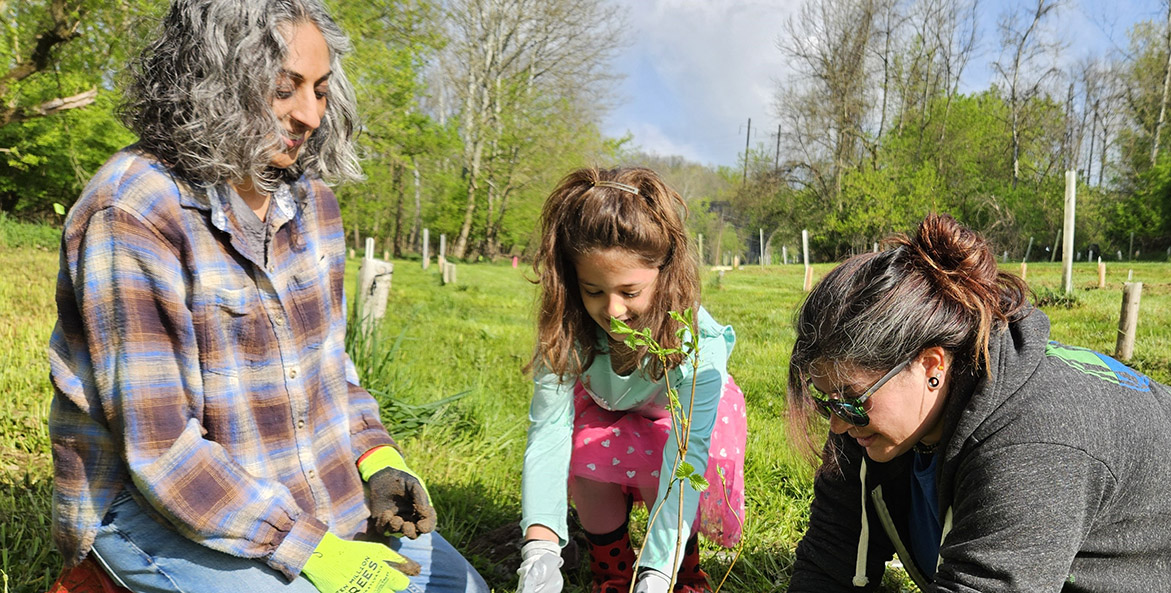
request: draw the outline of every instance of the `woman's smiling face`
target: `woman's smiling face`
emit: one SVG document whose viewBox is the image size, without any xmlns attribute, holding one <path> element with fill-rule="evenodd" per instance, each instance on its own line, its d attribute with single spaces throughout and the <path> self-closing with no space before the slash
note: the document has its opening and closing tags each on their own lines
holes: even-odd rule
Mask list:
<svg viewBox="0 0 1171 593">
<path fill-rule="evenodd" d="M 879 462 L 889 461 L 908 451 L 917 443 L 934 444 L 942 435 L 942 417 L 947 390 L 946 367 L 950 365 L 950 355 L 941 348 L 927 348 L 904 369 L 881 386 L 863 405 L 871 421 L 864 427 L 853 426 L 835 415 L 830 415 L 830 429 L 837 434 L 847 434 L 865 449 L 869 458 Z M 887 370 L 862 370 L 845 363 L 840 364 L 824 361 L 812 366 L 813 384 L 822 393 L 839 395 L 844 398 L 857 398 L 885 374 Z M 929 383 L 932 377 L 940 379 L 934 387 Z"/>
<path fill-rule="evenodd" d="M 277 78 L 271 105 L 274 113 L 281 125 L 280 148 L 271 158 L 270 164 L 277 168 L 287 168 L 295 163 L 304 144 L 319 125 L 327 107 L 329 79 L 332 73 L 330 66 L 330 51 L 319 29 L 311 23 L 301 23 L 287 27 L 286 38 L 288 54 Z"/>
</svg>

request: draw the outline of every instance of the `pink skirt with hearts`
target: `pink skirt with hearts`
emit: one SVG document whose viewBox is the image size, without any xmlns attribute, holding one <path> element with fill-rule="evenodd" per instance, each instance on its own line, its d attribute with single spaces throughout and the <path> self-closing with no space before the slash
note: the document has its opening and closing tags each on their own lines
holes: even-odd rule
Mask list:
<svg viewBox="0 0 1171 593">
<path fill-rule="evenodd" d="M 597 481 L 622 485 L 637 498 L 641 489 L 657 488 L 663 466 L 663 451 L 671 424 L 671 418 L 651 419 L 635 412 L 609 411 L 597 405 L 579 381 L 574 388 L 575 419 L 570 474 Z M 701 493 L 696 526 L 707 538 L 724 547 L 732 548 L 740 539 L 745 510 L 743 473 L 746 438 L 746 413 L 743 394 L 730 376 L 723 390 L 710 440 L 709 461 L 705 474 L 710 486 Z"/>
</svg>

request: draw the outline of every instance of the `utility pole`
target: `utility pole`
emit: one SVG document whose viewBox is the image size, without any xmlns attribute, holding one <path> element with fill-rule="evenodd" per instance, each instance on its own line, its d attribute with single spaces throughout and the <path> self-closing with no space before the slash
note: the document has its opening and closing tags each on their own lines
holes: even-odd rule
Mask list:
<svg viewBox="0 0 1171 593">
<path fill-rule="evenodd" d="M 778 127 L 776 137 L 776 151 L 774 161 L 774 173 L 779 175 L 779 153 L 781 138 L 781 124 L 778 124 Z"/>
<path fill-rule="evenodd" d="M 742 188 L 746 183 L 747 171 L 748 167 L 751 126 L 751 118 L 748 118 L 746 138 L 746 146 L 744 156 L 744 170 L 742 182 Z"/>
</svg>

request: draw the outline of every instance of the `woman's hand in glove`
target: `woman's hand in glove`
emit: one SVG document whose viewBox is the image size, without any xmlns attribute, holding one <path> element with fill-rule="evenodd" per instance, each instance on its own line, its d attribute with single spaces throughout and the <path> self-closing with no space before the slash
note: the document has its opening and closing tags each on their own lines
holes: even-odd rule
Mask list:
<svg viewBox="0 0 1171 593">
<path fill-rule="evenodd" d="M 327 532 L 303 567 L 301 574 L 310 581 L 320 593 L 386 593 L 405 590 L 409 585 L 408 575 L 419 575 L 420 565 L 381 544 L 370 542 L 347 541 Z"/>
<path fill-rule="evenodd" d="M 384 533 L 401 533 L 412 540 L 435 529 L 437 515 L 422 479 L 410 470 L 397 450 L 389 446 L 383 446 L 370 450 L 358 463 L 359 472 L 370 486 L 372 515 L 377 529 Z"/>
</svg>

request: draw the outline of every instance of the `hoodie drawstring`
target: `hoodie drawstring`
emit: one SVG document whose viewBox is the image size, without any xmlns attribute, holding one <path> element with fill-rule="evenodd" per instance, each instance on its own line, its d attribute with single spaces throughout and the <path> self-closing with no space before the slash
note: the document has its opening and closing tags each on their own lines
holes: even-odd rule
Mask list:
<svg viewBox="0 0 1171 593">
<path fill-rule="evenodd" d="M 867 487 L 866 482 L 867 464 L 864 456 L 861 461 L 860 477 L 861 487 L 861 529 L 857 551 L 856 564 L 856 570 L 852 582 L 855 587 L 865 587 L 869 581 L 866 575 L 866 567 L 868 550 L 869 528 L 867 513 Z"/>
</svg>

